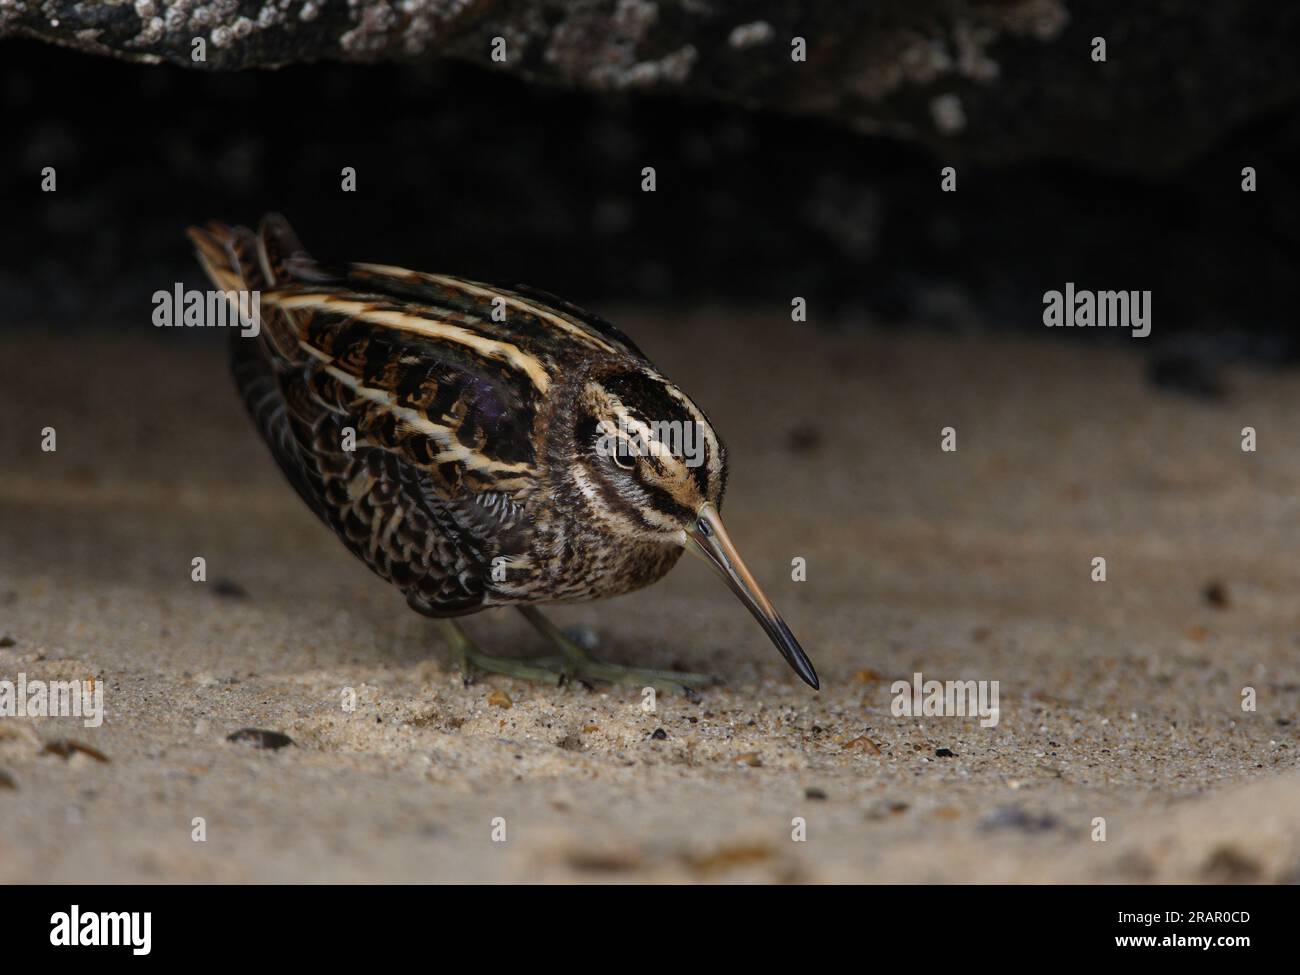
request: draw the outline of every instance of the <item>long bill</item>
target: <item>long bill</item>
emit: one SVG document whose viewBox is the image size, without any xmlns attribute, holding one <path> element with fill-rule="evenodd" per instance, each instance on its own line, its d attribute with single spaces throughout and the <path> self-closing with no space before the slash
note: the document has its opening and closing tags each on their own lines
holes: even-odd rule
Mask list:
<svg viewBox="0 0 1300 975">
<path fill-rule="evenodd" d="M 819 681 L 812 664 L 775 608 L 765 595 L 740 558 L 713 504 L 707 502 L 699 510 L 695 525 L 687 534 L 687 549 L 702 557 L 719 572 L 729 587 L 750 610 L 788 663 L 800 678 L 815 689 L 819 689 Z"/>
</svg>

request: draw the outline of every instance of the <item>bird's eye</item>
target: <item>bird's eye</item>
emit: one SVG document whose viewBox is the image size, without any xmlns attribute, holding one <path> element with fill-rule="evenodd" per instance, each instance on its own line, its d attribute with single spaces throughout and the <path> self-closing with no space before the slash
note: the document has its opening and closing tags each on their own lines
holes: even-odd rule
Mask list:
<svg viewBox="0 0 1300 975">
<path fill-rule="evenodd" d="M 705 537 L 711 537 L 713 533 L 710 524 L 703 518 L 697 519 L 697 528 L 701 535 Z"/>
<path fill-rule="evenodd" d="M 623 441 L 619 441 L 619 447 L 610 453 L 610 458 L 615 465 L 625 471 L 633 471 L 636 465 L 636 460 L 634 454 L 625 446 Z"/>
</svg>

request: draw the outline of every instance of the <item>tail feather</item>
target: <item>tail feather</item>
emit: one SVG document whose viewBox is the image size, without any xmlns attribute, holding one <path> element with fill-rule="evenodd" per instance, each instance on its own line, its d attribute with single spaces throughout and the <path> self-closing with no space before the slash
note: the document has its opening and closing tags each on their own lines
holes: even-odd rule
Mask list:
<svg viewBox="0 0 1300 975">
<path fill-rule="evenodd" d="M 242 225 L 234 227 L 212 220 L 203 227 L 188 227 L 187 235 L 195 247 L 198 259 L 208 277 L 216 287 L 224 291 L 236 290 L 263 291 L 291 281 L 291 276 L 285 268 L 285 259 L 296 254 L 306 259 L 305 251 L 286 220 L 277 214 L 271 214 L 264 218 L 258 235 Z M 295 323 L 284 313 L 263 307 L 261 311 L 260 339 L 273 359 L 294 363 L 301 357 Z"/>
<path fill-rule="evenodd" d="M 265 279 L 273 285 L 287 282 L 294 276 L 286 265 L 293 259 L 309 259 L 305 249 L 287 220 L 279 213 L 268 213 L 261 220 L 256 240 L 256 251 L 258 264 Z"/>
<path fill-rule="evenodd" d="M 231 330 L 231 368 L 237 387 L 249 413 L 290 483 L 317 514 L 325 519 L 317 488 L 307 476 L 306 467 L 296 460 L 299 449 L 285 396 L 286 388 L 293 389 L 300 380 L 292 378 L 305 366 L 293 322 L 276 309 L 260 306 L 261 319 L 258 339 L 245 338 L 238 330 Z M 272 215 L 264 219 L 259 235 L 244 227 L 232 227 L 216 221 L 186 230 L 200 263 L 215 287 L 224 290 L 266 290 L 291 282 L 293 276 L 284 272 L 284 263 L 291 254 L 303 251 L 284 218 Z"/>
<path fill-rule="evenodd" d="M 192 227 L 187 229 L 186 234 L 195 247 L 198 259 L 209 279 L 221 290 L 241 290 L 257 286 L 247 280 L 249 275 L 255 269 L 240 252 L 238 237 L 245 228 L 233 228 L 212 220 L 204 228 Z"/>
</svg>

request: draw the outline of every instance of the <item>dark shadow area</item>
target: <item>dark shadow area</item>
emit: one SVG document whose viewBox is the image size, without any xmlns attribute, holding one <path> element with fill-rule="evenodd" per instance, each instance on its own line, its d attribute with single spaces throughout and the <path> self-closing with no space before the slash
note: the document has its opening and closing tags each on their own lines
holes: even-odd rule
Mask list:
<svg viewBox="0 0 1300 975">
<path fill-rule="evenodd" d="M 0 176 L 6 231 L 0 244 L 0 324 L 91 329 L 145 323 L 154 290 L 201 280 L 180 232 L 187 223 L 214 217 L 249 223 L 271 208 L 288 214 L 311 250 L 325 257 L 389 262 L 495 280 L 528 282 L 588 305 L 724 302 L 788 313 L 792 296 L 808 298 L 810 322 L 826 328 L 906 321 L 935 327 L 1041 329 L 1043 293 L 1073 280 L 1080 288 L 1152 290 L 1156 340 L 1201 329 L 1234 337 L 1213 347 L 1227 355 L 1278 361 L 1291 358 L 1300 129 L 1293 112 L 1257 122 L 1184 169 L 1160 177 L 1115 175 L 1057 162 L 991 169 L 957 161 L 957 193 L 940 192 L 940 171 L 949 161 L 900 142 L 860 136 L 823 124 L 659 97 L 594 96 L 536 87 L 477 68 L 319 65 L 271 71 L 212 73 L 97 59 L 30 42 L 9 42 L 0 69 L 0 98 L 9 142 Z M 1241 192 L 1241 168 L 1257 169 L 1259 192 Z M 57 193 L 40 192 L 44 166 L 57 169 Z M 656 167 L 657 192 L 640 191 L 644 166 Z M 345 165 L 357 169 L 357 191 L 339 189 Z"/>
</svg>

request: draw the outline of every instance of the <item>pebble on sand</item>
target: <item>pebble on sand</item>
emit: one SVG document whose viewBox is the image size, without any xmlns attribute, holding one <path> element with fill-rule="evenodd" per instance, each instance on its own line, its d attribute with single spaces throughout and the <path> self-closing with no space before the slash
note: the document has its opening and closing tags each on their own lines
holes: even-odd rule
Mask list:
<svg viewBox="0 0 1300 975">
<path fill-rule="evenodd" d="M 43 750 L 45 753 L 57 755 L 67 760 L 78 754 L 85 755 L 101 763 L 107 763 L 111 760 L 102 752 L 92 747 L 71 739 L 57 739 L 46 744 Z"/>
<path fill-rule="evenodd" d="M 290 737 L 280 732 L 264 729 L 244 728 L 230 734 L 226 740 L 233 742 L 247 742 L 257 748 L 275 750 L 295 744 Z"/>
</svg>

